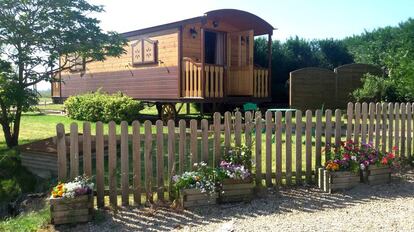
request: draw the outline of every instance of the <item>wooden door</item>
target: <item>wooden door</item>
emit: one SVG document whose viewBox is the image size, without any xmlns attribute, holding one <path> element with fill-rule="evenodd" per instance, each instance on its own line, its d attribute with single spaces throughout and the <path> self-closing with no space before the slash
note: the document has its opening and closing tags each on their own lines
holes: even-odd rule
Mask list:
<svg viewBox="0 0 414 232">
<path fill-rule="evenodd" d="M 233 33 L 229 33 L 227 37 L 227 63 L 228 67 L 227 74 L 227 91 L 228 95 L 239 96 L 249 96 L 253 95 L 253 56 L 254 34 L 253 30 L 248 30 L 250 31 L 245 31 Z"/>
</svg>

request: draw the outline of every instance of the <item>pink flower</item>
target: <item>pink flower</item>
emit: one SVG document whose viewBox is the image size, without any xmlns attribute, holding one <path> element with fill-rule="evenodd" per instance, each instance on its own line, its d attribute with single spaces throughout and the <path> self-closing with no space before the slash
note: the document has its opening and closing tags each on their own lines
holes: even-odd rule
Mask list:
<svg viewBox="0 0 414 232">
<path fill-rule="evenodd" d="M 393 151 L 397 151 L 398 150 L 398 146 L 393 146 L 392 149 Z"/>
<path fill-rule="evenodd" d="M 346 153 L 346 154 L 343 155 L 344 160 L 350 160 L 351 156 L 350 155 Z"/>
<path fill-rule="evenodd" d="M 388 164 L 388 159 L 385 157 L 383 157 L 382 161 L 381 159 L 381 164 L 386 165 Z"/>
<path fill-rule="evenodd" d="M 387 156 L 388 159 L 394 159 L 395 157 L 396 156 L 392 153 L 389 153 Z"/>
</svg>

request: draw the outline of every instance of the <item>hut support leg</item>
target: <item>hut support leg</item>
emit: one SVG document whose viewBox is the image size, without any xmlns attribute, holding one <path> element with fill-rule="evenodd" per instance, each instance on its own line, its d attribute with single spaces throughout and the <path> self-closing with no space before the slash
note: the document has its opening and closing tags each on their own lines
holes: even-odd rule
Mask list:
<svg viewBox="0 0 414 232">
<path fill-rule="evenodd" d="M 189 115 L 190 113 L 190 103 L 187 103 L 186 106 L 186 114 Z"/>
</svg>

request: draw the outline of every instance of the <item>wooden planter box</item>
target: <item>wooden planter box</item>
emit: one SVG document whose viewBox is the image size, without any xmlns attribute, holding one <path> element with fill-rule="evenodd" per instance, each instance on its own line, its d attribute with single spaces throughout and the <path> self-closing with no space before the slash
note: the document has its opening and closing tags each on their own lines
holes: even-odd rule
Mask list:
<svg viewBox="0 0 414 232">
<path fill-rule="evenodd" d="M 322 168 L 318 168 L 318 186 L 326 192 L 330 193 L 334 191 L 353 188 L 354 187 L 360 183 L 361 179 L 360 174 L 358 173 L 354 173 L 350 171 L 342 171 L 334 172 L 328 171 Z"/>
<path fill-rule="evenodd" d="M 239 201 L 249 202 L 252 200 L 254 187 L 253 182 L 251 178 L 250 178 L 246 180 L 241 180 L 227 179 L 223 180 L 222 187 L 222 188 L 219 194 L 219 201 L 220 203 L 241 202 Z"/>
<path fill-rule="evenodd" d="M 73 198 L 74 199 L 68 198 L 50 198 L 51 223 L 56 225 L 63 224 L 74 223 L 87 222 L 92 220 L 93 214 L 93 194 L 89 195 L 86 195 Z"/>
<path fill-rule="evenodd" d="M 370 185 L 384 184 L 392 182 L 391 181 L 391 168 L 387 166 L 383 166 L 377 167 L 379 166 L 371 165 L 373 166 L 369 166 L 367 170 L 362 172 L 364 182 Z"/>
<path fill-rule="evenodd" d="M 206 193 L 202 193 L 200 190 L 196 189 L 185 189 L 181 191 L 180 192 L 180 203 L 182 207 L 187 208 L 195 207 L 200 206 L 213 205 L 217 203 L 218 194 L 216 193 L 210 194 Z"/>
</svg>

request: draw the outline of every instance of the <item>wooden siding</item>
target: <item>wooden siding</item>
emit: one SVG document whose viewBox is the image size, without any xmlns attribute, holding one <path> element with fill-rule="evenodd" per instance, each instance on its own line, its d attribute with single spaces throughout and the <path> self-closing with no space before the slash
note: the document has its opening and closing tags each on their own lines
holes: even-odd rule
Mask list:
<svg viewBox="0 0 414 232">
<path fill-rule="evenodd" d="M 100 88 L 104 91 L 110 93 L 115 93 L 120 91 L 129 96 L 136 99 L 176 99 L 179 97 L 178 80 L 178 66 L 174 66 L 170 67 L 160 67 L 148 69 L 129 70 L 112 72 L 88 73 L 82 77 L 78 74 L 62 75 L 62 97 L 66 97 L 92 91 L 95 91 Z"/>
<path fill-rule="evenodd" d="M 109 72 L 134 70 L 154 68 L 166 66 L 178 66 L 178 29 L 174 30 L 162 31 L 156 34 L 151 34 L 128 38 L 129 42 L 125 47 L 126 53 L 121 55 L 120 57 L 109 57 L 103 62 L 100 61 L 88 63 L 86 66 L 86 74 L 92 73 Z M 132 50 L 131 45 L 135 43 L 138 40 L 143 39 L 143 38 L 152 40 L 157 42 L 157 51 L 158 59 L 164 63 L 162 64 L 158 63 L 154 64 L 142 65 L 138 65 L 132 66 Z M 67 72 L 62 72 L 62 75 L 69 73 Z"/>
</svg>

